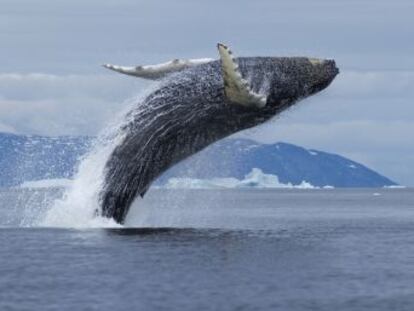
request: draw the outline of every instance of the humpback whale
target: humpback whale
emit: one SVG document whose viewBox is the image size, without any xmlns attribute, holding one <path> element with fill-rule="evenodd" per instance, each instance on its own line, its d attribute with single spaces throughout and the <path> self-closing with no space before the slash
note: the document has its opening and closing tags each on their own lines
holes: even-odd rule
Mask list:
<svg viewBox="0 0 414 311">
<path fill-rule="evenodd" d="M 299 101 L 326 88 L 339 72 L 334 60 L 299 57 L 235 57 L 231 50 L 224 44 L 218 44 L 219 60 L 205 59 L 176 60 L 156 65 L 126 67 L 107 64 L 102 66 L 117 72 L 146 79 L 159 80 L 160 86 L 128 113 L 127 120 L 122 129 L 124 135 L 121 143 L 115 147 L 105 166 L 105 180 L 99 197 L 101 210 L 96 212 L 102 216 L 112 218 L 119 223 L 123 223 L 130 206 L 137 195 L 143 197 L 153 181 L 165 171 L 180 161 L 204 148 L 212 143 L 236 132 L 262 124 Z"/>
</svg>

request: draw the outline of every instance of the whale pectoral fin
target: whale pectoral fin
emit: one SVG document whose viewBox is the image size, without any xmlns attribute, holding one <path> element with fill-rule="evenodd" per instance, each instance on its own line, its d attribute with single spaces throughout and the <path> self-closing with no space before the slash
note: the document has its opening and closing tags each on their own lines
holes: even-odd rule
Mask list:
<svg viewBox="0 0 414 311">
<path fill-rule="evenodd" d="M 131 67 L 120 66 L 108 64 L 104 64 L 103 67 L 124 74 L 142 78 L 146 79 L 155 80 L 160 79 L 165 77 L 169 74 L 183 70 L 187 68 L 206 63 L 213 61 L 213 59 L 205 58 L 200 59 L 175 59 L 171 61 L 164 63 L 152 65 L 139 66 Z"/>
<path fill-rule="evenodd" d="M 243 78 L 238 65 L 235 60 L 232 52 L 228 47 L 224 45 L 219 43 L 217 46 L 220 55 L 224 86 L 225 93 L 228 99 L 232 102 L 247 107 L 252 107 L 261 108 L 266 105 L 266 97 L 254 92 L 251 88 L 248 82 Z"/>
</svg>

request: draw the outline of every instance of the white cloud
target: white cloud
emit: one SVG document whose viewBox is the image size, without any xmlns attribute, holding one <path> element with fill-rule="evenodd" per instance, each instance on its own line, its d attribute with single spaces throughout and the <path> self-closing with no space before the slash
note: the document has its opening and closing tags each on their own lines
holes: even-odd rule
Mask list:
<svg viewBox="0 0 414 311">
<path fill-rule="evenodd" d="M 17 133 L 15 129 L 12 127 L 6 124 L 2 123 L 0 123 L 0 132 L 7 133 Z"/>
<path fill-rule="evenodd" d="M 142 89 L 143 83 L 136 79 L 109 74 L 105 75 L 74 75 L 60 76 L 48 74 L 33 73 L 27 74 L 5 73 L 0 75 L 0 122 L 22 133 L 49 135 L 95 135 L 113 116 L 123 109 L 123 101 L 137 93 Z"/>
<path fill-rule="evenodd" d="M 343 72 L 338 76 L 330 93 L 330 97 L 341 97 L 348 98 L 357 96 L 364 99 L 368 98 L 384 96 L 400 97 L 401 96 L 407 97 L 408 96 L 412 97 L 414 94 L 414 89 L 412 86 L 414 83 L 414 71 L 392 70 L 379 70 L 377 71 L 347 71 Z"/>
<path fill-rule="evenodd" d="M 82 98 L 86 97 L 103 98 L 106 100 L 117 100 L 130 94 L 132 88 L 143 85 L 142 80 L 107 72 L 107 74 L 83 75 L 59 75 L 39 73 L 0 73 L 0 91 L 1 97 L 6 99 L 27 100 L 32 100 L 60 98 Z M 103 72 L 107 70 L 102 69 Z"/>
</svg>

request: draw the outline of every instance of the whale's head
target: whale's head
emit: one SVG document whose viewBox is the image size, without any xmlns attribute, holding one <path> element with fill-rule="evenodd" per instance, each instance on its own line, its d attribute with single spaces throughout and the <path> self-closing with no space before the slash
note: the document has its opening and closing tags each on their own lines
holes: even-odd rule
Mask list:
<svg viewBox="0 0 414 311">
<path fill-rule="evenodd" d="M 290 105 L 299 100 L 315 94 L 323 90 L 329 86 L 339 72 L 334 60 L 330 60 L 301 57 L 288 57 L 284 58 L 269 58 L 266 66 L 258 66 L 257 70 L 261 71 L 263 75 L 267 75 L 269 85 L 266 96 L 266 104 L 272 107 L 276 107 Z"/>
<path fill-rule="evenodd" d="M 291 106 L 300 100 L 317 93 L 329 86 L 339 72 L 336 66 L 335 61 L 304 57 L 247 57 L 235 58 L 232 52 L 227 46 L 219 44 L 218 48 L 220 53 L 224 90 L 227 101 L 236 105 L 243 116 L 250 114 L 254 123 L 245 126 L 251 126 L 264 121 L 270 117 Z"/>
</svg>

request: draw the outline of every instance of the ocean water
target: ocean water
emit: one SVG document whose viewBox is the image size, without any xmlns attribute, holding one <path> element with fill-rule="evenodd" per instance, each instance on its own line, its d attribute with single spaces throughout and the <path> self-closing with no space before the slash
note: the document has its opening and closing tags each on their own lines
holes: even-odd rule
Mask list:
<svg viewBox="0 0 414 311">
<path fill-rule="evenodd" d="M 414 189 L 318 189 L 310 190 L 288 189 L 254 190 L 176 190 L 154 189 L 134 205 L 124 227 L 98 226 L 79 226 L 75 223 L 59 226 L 44 221 L 51 201 L 64 193 L 61 189 L 0 189 L 0 310 L 331 310 L 414 310 Z M 79 212 L 79 207 L 73 207 L 74 214 Z"/>
</svg>

